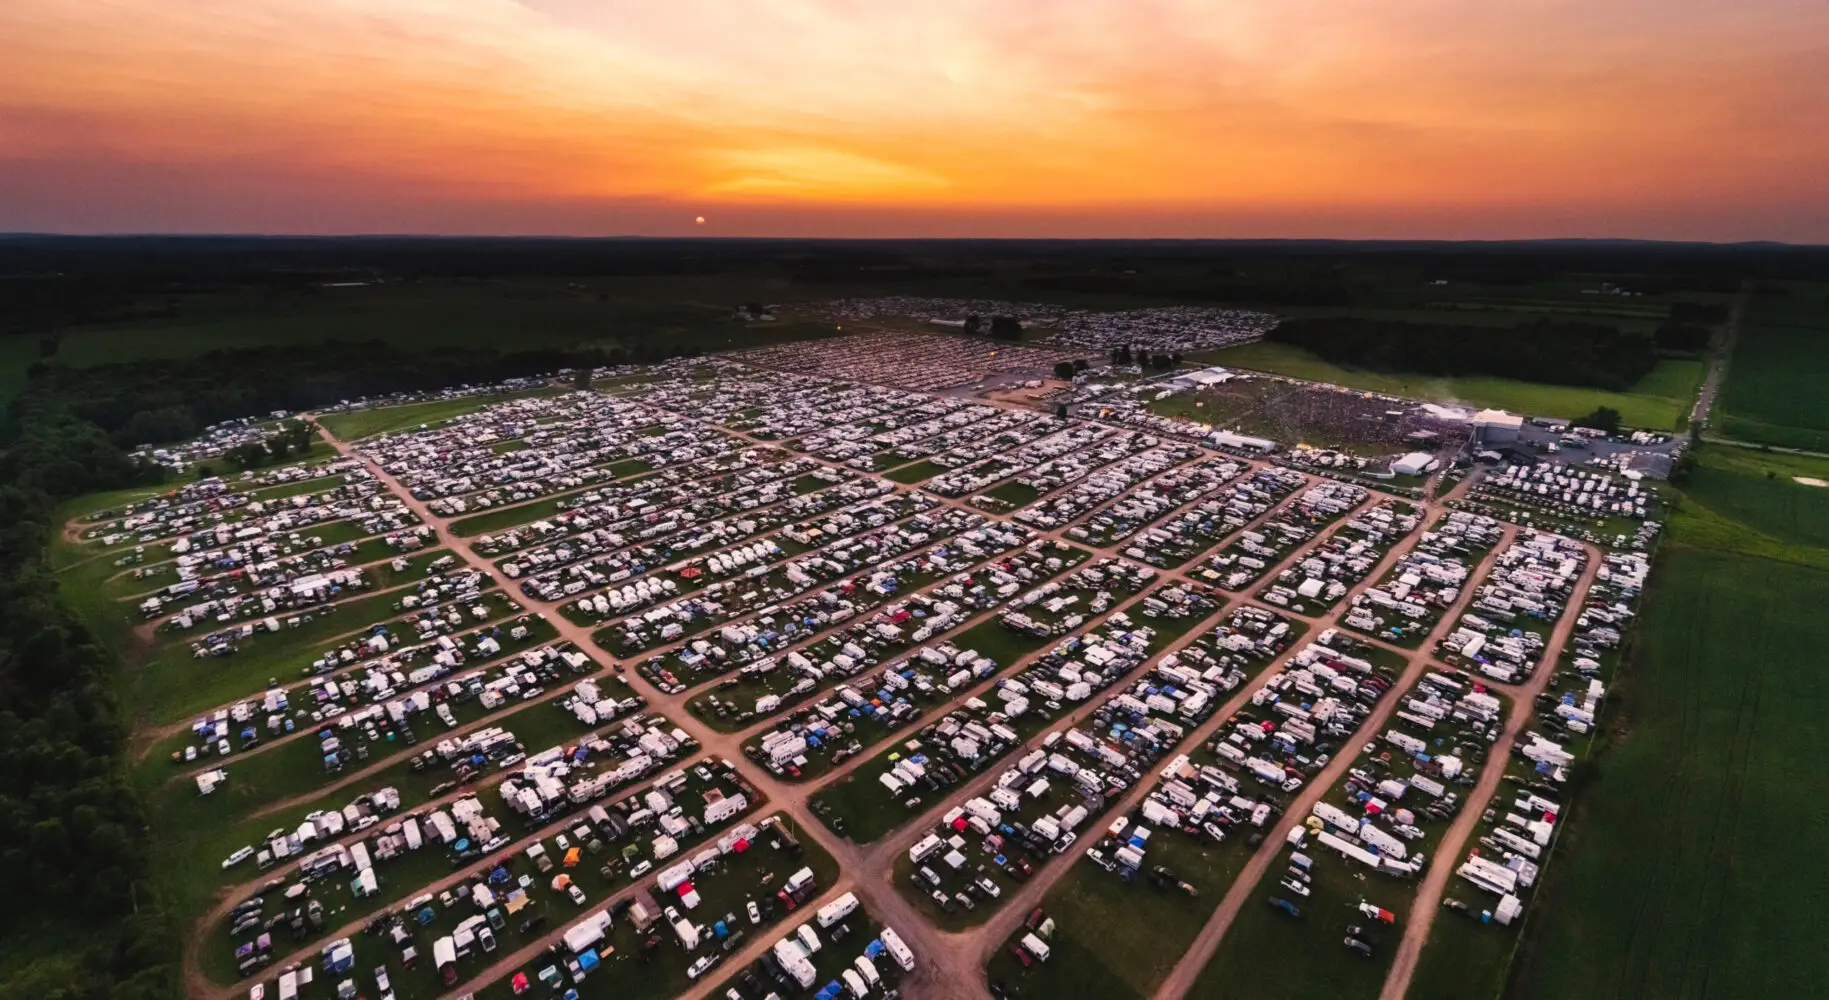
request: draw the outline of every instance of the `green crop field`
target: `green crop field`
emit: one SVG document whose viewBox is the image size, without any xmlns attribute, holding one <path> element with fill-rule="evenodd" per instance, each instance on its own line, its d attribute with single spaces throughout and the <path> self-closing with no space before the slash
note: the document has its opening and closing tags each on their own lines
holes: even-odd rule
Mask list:
<svg viewBox="0 0 1829 1000">
<path fill-rule="evenodd" d="M 1602 740 L 1594 784 L 1583 791 L 1519 936 L 1445 914 L 1436 921 L 1408 994 L 1416 1000 L 1512 997 L 1756 997 L 1805 994 L 1826 972 L 1818 950 L 1801 945 L 1828 882 L 1820 860 L 1783 839 L 1782 830 L 1811 828 L 1822 821 L 1829 778 L 1819 764 L 1829 746 L 1813 722 L 1824 701 L 1815 651 L 1820 643 L 1817 609 L 1829 591 L 1829 490 L 1800 484 L 1794 477 L 1829 479 L 1829 461 L 1711 445 L 1701 449 L 1670 522 L 1671 537 L 1660 556 L 1634 650 L 1609 696 L 1613 714 Z M 1780 963 L 1763 958 L 1774 953 L 1795 957 Z"/>
<path fill-rule="evenodd" d="M 518 396 L 551 394 L 559 390 L 538 390 L 532 393 L 480 395 L 331 414 L 320 417 L 318 422 L 328 431 L 340 439 L 348 441 L 380 434 L 414 429 L 424 424 L 436 424 Z"/>
<path fill-rule="evenodd" d="M 1798 285 L 1785 297 L 1755 295 L 1748 301 L 1722 391 L 1720 430 L 1726 437 L 1779 446 L 1829 452 L 1829 335 L 1829 285 Z"/>
<path fill-rule="evenodd" d="M 1524 997 L 1752 997 L 1813 995 L 1829 977 L 1829 953 L 1820 947 L 1820 915 L 1829 903 L 1829 864 L 1809 842 L 1788 835 L 1820 829 L 1829 821 L 1829 736 L 1819 724 L 1825 700 L 1820 658 L 1820 609 L 1829 599 L 1829 573 L 1735 554 L 1677 548 L 1663 561 L 1643 627 L 1643 652 L 1624 698 L 1623 738 L 1602 762 L 1601 775 L 1541 896 L 1538 935 L 1518 962 L 1517 995 Z"/>
<path fill-rule="evenodd" d="M 1619 410 L 1626 425 L 1671 431 L 1681 427 L 1706 370 L 1701 361 L 1663 360 L 1630 392 L 1623 393 L 1576 386 L 1561 386 L 1482 376 L 1450 377 L 1392 374 L 1350 369 L 1332 364 L 1305 350 L 1281 344 L 1260 342 L 1201 354 L 1202 362 L 1261 371 L 1430 401 L 1502 408 L 1530 415 L 1567 418 L 1580 417 L 1603 405 Z"/>
<path fill-rule="evenodd" d="M 1829 547 L 1829 487 L 1812 485 L 1800 480 L 1829 483 L 1829 460 L 1757 452 L 1743 449 L 1709 446 L 1698 453 L 1698 464 L 1682 487 L 1689 498 L 1713 512 L 1787 544 Z"/>
</svg>

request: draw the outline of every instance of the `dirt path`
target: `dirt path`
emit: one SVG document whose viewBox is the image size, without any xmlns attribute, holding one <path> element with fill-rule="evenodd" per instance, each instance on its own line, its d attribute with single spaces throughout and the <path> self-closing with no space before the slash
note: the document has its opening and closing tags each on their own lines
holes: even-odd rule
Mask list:
<svg viewBox="0 0 1829 1000">
<path fill-rule="evenodd" d="M 1585 545 L 1589 561 L 1554 629 L 1536 670 L 1523 686 L 1493 684 L 1513 699 L 1510 715 L 1499 739 L 1493 744 L 1474 790 L 1435 850 L 1430 868 L 1419 888 L 1402 939 L 1380 995 L 1380 1000 L 1403 1000 L 1440 908 L 1441 898 L 1469 837 L 1476 831 L 1482 815 L 1499 788 L 1514 745 L 1535 714 L 1535 698 L 1546 689 L 1555 672 L 1555 663 L 1571 635 L 1603 558 L 1598 549 Z"/>
<path fill-rule="evenodd" d="M 1337 784 L 1354 763 L 1356 753 L 1342 752 L 1318 775 L 1311 779 L 1274 825 L 1180 961 L 1153 994 L 1155 1000 L 1176 1000 L 1186 995 L 1221 944 L 1226 932 L 1282 849 L 1288 831 L 1306 819 L 1314 804 Z M 1402 696 L 1431 665 L 1434 642 L 1455 625 L 1499 555 L 1517 537 L 1518 528 L 1507 526 L 1499 543 L 1485 555 L 1455 604 L 1445 613 L 1421 648 L 1410 652 L 1406 669 L 1376 709 L 1363 721 L 1350 739 L 1342 741 L 1342 748 L 1358 747 L 1377 732 L 1394 712 Z"/>
<path fill-rule="evenodd" d="M 843 874 L 822 899 L 850 887 L 874 917 L 895 926 L 915 951 L 920 968 L 904 982 L 903 994 L 911 998 L 984 997 L 982 958 L 1007 935 L 1009 926 L 1027 912 L 1024 900 L 1039 899 L 1070 866 L 1085 845 L 1039 872 L 987 924 L 958 935 L 935 929 L 890 882 L 887 873 L 910 837 L 930 825 L 951 803 L 996 779 L 993 773 L 961 787 L 872 844 L 859 845 L 832 834 L 809 810 L 806 802 L 874 757 L 865 752 L 811 781 L 789 785 L 746 760 L 740 749 L 745 740 L 780 719 L 765 719 L 734 733 L 717 733 L 686 710 L 686 703 L 720 680 L 715 677 L 674 695 L 666 695 L 632 672 L 625 677 L 631 687 L 649 700 L 648 711 L 664 713 L 701 743 L 698 755 L 728 758 L 768 805 L 751 811 L 751 818 L 779 812 L 789 818 L 805 836 L 832 855 Z M 440 518 L 369 457 L 325 431 L 324 437 L 339 454 L 359 458 L 389 491 L 434 530 L 440 545 L 470 565 L 494 576 L 492 561 L 475 553 L 472 539 L 457 537 L 449 529 L 454 518 Z M 199 922 L 185 944 L 185 980 L 188 993 L 199 1000 L 233 1000 L 246 986 L 219 986 L 200 976 L 197 951 L 232 903 L 253 893 L 264 880 L 257 879 L 223 891 L 215 909 Z M 590 634 L 602 625 L 580 626 L 558 613 L 576 594 L 560 602 L 534 600 L 523 593 L 514 597 L 530 613 L 543 614 L 558 634 L 612 669 L 628 662 L 596 646 Z M 525 965 L 562 935 L 563 927 L 491 963 L 458 988 L 462 993 L 481 988 Z M 1193 583 L 1185 574 L 1247 529 L 1291 504 L 1316 481 L 1305 474 L 1308 482 L 1245 526 L 1221 538 L 1174 570 L 1157 570 L 1155 585 L 1171 582 Z M 1131 540 L 1100 548 L 1069 537 L 1066 530 L 1092 516 L 1116 499 L 1095 506 L 1061 529 L 1033 530 L 1038 538 L 1062 540 L 1100 556 L 1127 560 L 1120 552 Z M 935 717 L 984 691 L 1045 653 L 1046 647 L 928 710 Z M 1354 593 L 1377 580 L 1440 511 L 1435 503 L 1426 503 L 1418 533 L 1398 545 L 1354 589 Z M 1193 641 L 1216 619 L 1253 600 L 1243 592 L 1225 599 L 1222 608 L 1183 635 L 1171 650 Z M 723 969 L 741 968 L 768 947 L 769 935 L 760 935 L 726 960 Z M 1009 515 L 981 510 L 964 499 L 934 497 L 940 504 L 1018 525 Z M 1236 481 L 1196 494 L 1151 522 L 1161 523 Z M 529 833 L 503 848 L 504 855 L 576 818 L 569 814 L 546 829 Z M 1264 578 L 1292 565 L 1329 532 L 1318 532 L 1316 538 L 1298 547 Z M 1313 622 L 1333 622 L 1351 603 L 1345 598 L 1326 614 L 1313 618 L 1278 609 L 1278 613 Z M 692 1000 L 707 995 L 725 976 L 713 973 L 684 995 Z M 1221 710 L 1180 745 L 1204 736 L 1232 714 Z M 766 442 L 718 426 L 718 430 L 760 447 L 780 448 L 779 442 Z M 1365 501 L 1330 527 L 1329 531 L 1383 496 L 1373 490 Z M 998 613 L 995 609 L 964 620 L 957 630 L 968 629 Z M 1143 784 L 1118 804 L 1127 810 L 1148 791 Z M 316 948 L 303 948 L 274 967 L 311 958 Z M 1266 463 L 1223 455 L 1245 467 L 1246 476 Z M 815 461 L 855 477 L 857 470 L 808 455 Z M 679 643 L 642 651 L 637 658 L 663 655 Z M 470 792 L 459 788 L 430 805 L 442 804 Z M 1140 663 L 1136 670 L 1145 670 L 1169 649 Z M 1205 451 L 1175 468 L 1210 457 Z M 1427 656 L 1406 650 L 1404 655 L 1426 662 Z M 1045 732 L 1024 744 L 1039 744 Z M 1075 719 L 1093 710 L 1085 705 Z M 1115 602 L 1114 612 L 1131 602 Z"/>
</svg>

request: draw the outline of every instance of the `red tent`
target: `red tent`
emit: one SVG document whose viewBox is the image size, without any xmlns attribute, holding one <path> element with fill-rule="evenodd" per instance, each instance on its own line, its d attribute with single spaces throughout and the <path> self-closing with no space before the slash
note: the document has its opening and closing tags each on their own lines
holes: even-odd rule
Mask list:
<svg viewBox="0 0 1829 1000">
<path fill-rule="evenodd" d="M 750 845 L 748 839 L 739 839 L 733 846 L 733 851 L 737 853 L 741 853 L 746 851 Z"/>
</svg>

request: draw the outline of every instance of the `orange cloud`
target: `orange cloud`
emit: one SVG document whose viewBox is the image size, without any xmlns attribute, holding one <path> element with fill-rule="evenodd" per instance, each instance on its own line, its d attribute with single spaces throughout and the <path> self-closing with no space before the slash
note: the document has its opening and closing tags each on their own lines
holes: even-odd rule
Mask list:
<svg viewBox="0 0 1829 1000">
<path fill-rule="evenodd" d="M 631 2 L 627 0 L 111 0 L 12 0 L 0 9 L 0 229 L 404 230 L 593 232 L 688 231 L 697 212 L 717 205 L 721 232 L 802 232 L 809 224 L 867 236 L 945 231 L 1150 235 L 1276 235 L 1335 219 L 1336 235 L 1609 235 L 1829 239 L 1829 112 L 1829 8 L 1815 0 L 1749 0 L 1730 9 L 1696 0 L 1553 0 L 1501 5 L 1405 0 L 1369 7 L 1319 0 L 982 0 L 893 5 L 821 0 Z"/>
</svg>

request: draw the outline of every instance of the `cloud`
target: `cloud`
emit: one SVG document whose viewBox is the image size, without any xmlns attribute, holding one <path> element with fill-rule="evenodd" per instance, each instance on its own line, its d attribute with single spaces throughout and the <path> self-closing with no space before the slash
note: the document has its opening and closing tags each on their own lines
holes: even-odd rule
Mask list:
<svg viewBox="0 0 1829 1000">
<path fill-rule="evenodd" d="M 1648 226 L 1746 235 L 1722 220 L 1821 219 L 1829 200 L 1820 178 L 1829 166 L 1829 7 L 1818 0 L 1748 0 L 1729 9 L 1701 0 L 1539 0 L 1509 4 L 1400 0 L 1369 7 L 1328 0 L 937 0 L 906 6 L 850 0 L 521 0 L 240 0 L 232 5 L 163 0 L 13 0 L 0 6 L 0 163 L 31 177 L 31 192 L 0 186 L 0 229 L 47 218 L 43 205 L 116 205 L 70 215 L 85 226 L 268 229 L 311 219 L 328 228 L 383 229 L 429 218 L 462 220 L 461 205 L 511 231 L 519 203 L 530 231 L 570 217 L 581 226 L 661 225 L 688 204 L 767 207 L 747 219 L 794 228 L 870 208 L 883 225 L 974 225 L 973 218 L 1051 231 L 1103 222 L 1112 232 L 1279 217 L 1294 231 L 1322 216 L 1369 228 L 1374 218 L 1458 216 L 1493 236 L 1524 235 L 1532 220 L 1612 221 L 1618 235 L 1645 235 Z M 99 177 L 144 188 L 136 194 L 93 189 Z M 233 189 L 233 214 L 211 203 L 212 192 Z"/>
</svg>

